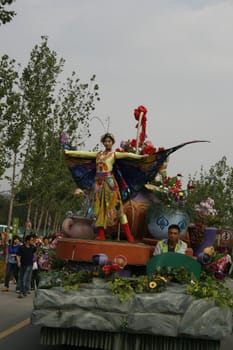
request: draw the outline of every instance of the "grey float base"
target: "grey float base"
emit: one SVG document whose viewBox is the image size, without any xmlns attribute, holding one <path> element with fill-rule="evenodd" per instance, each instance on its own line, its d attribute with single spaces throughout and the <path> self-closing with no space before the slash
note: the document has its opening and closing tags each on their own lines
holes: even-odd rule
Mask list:
<svg viewBox="0 0 233 350">
<path fill-rule="evenodd" d="M 182 337 L 173 337 L 152 335 L 123 333 L 106 332 L 98 331 L 82 330 L 75 328 L 60 328 L 42 327 L 40 339 L 42 345 L 50 345 L 57 346 L 62 345 L 88 348 L 90 349 L 113 350 L 192 350 L 220 350 L 220 340 L 201 339 Z"/>
</svg>

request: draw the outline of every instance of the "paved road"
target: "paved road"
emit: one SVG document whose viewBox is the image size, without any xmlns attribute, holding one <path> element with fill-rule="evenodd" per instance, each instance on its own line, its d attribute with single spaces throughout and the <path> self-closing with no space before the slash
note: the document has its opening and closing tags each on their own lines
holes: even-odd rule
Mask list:
<svg viewBox="0 0 233 350">
<path fill-rule="evenodd" d="M 50 346 L 42 346 L 39 339 L 40 329 L 39 327 L 32 326 L 30 323 L 30 317 L 33 306 L 33 293 L 22 299 L 18 299 L 15 290 L 15 286 L 11 284 L 9 292 L 0 292 L 0 349 L 9 350 L 21 349 L 26 350 L 65 350 L 78 349 L 73 347 L 59 346 L 54 347 Z M 232 350 L 233 346 L 233 333 L 231 336 L 227 337 L 222 341 L 220 350 Z M 229 286 L 233 291 L 233 279 L 229 282 Z M 2 285 L 0 285 L 0 290 L 2 289 Z"/>
</svg>

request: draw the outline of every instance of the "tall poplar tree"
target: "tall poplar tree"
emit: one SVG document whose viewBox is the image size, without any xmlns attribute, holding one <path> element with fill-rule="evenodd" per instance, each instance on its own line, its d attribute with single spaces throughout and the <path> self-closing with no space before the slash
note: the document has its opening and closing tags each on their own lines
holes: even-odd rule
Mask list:
<svg viewBox="0 0 233 350">
<path fill-rule="evenodd" d="M 8 219 L 8 230 L 9 230 L 12 215 L 14 198 L 17 191 L 17 187 L 19 179 L 17 176 L 17 168 L 22 161 L 23 157 L 22 150 L 26 121 L 25 115 L 23 109 L 23 103 L 21 94 L 19 88 L 19 81 L 18 66 L 15 61 L 10 59 L 7 55 L 1 57 L 0 66 L 0 136 L 0 154 L 1 170 L 0 177 L 7 169 L 11 169 L 8 176 L 4 177 L 9 181 L 10 189 L 10 205 Z"/>
<path fill-rule="evenodd" d="M 72 142 L 78 142 L 83 135 L 89 135 L 89 117 L 94 110 L 96 101 L 99 99 L 98 92 L 98 85 L 94 83 L 95 79 L 94 75 L 90 80 L 90 83 L 81 83 L 75 72 L 73 72 L 71 77 L 59 88 L 58 78 L 63 68 L 65 62 L 64 59 L 58 59 L 56 52 L 51 50 L 48 46 L 48 37 L 42 37 L 41 45 L 36 45 L 32 50 L 29 62 L 23 71 L 22 76 L 20 81 L 24 103 L 24 108 L 27 119 L 26 138 L 25 159 L 22 171 L 22 176 L 21 185 L 23 190 L 28 193 L 29 203 L 33 204 L 34 212 L 39 210 L 39 221 L 42 221 L 42 216 L 48 217 L 48 212 L 54 217 L 54 212 L 59 213 L 64 216 L 64 211 L 66 207 L 65 202 L 72 197 L 74 186 L 67 169 L 64 163 L 63 154 L 60 143 L 60 134 L 65 131 Z M 31 214 L 29 209 L 27 220 L 30 219 Z M 76 130 L 83 130 L 80 135 Z"/>
</svg>

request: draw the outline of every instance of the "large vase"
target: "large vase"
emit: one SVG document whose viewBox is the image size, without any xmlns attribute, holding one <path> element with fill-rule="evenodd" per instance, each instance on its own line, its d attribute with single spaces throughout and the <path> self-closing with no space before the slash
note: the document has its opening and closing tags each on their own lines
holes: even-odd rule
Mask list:
<svg viewBox="0 0 233 350">
<path fill-rule="evenodd" d="M 214 245 L 216 238 L 216 237 L 218 230 L 216 227 L 205 227 L 203 231 L 201 232 L 196 232 L 195 229 L 189 228 L 188 231 L 189 231 L 190 243 L 193 250 L 194 256 L 198 256 L 199 254 L 203 252 L 204 248 L 209 247 Z"/>
<path fill-rule="evenodd" d="M 64 233 L 66 237 L 73 238 L 79 238 L 94 239 L 94 232 L 92 224 L 93 224 L 93 220 L 89 218 L 85 217 L 77 216 L 72 216 L 74 217 L 69 217 L 64 220 L 62 226 L 62 230 Z"/>
<path fill-rule="evenodd" d="M 164 239 L 168 237 L 168 227 L 173 224 L 179 225 L 180 229 L 180 233 L 181 237 L 186 233 L 189 222 L 189 217 L 185 210 L 180 209 L 176 209 L 164 207 L 165 208 L 161 207 L 157 208 L 152 206 L 147 210 L 147 226 L 150 233 L 154 238 L 159 240 Z"/>
</svg>

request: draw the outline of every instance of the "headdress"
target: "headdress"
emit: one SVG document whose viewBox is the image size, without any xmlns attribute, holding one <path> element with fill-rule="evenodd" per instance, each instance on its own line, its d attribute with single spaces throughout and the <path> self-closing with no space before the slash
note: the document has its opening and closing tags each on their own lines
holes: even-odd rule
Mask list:
<svg viewBox="0 0 233 350">
<path fill-rule="evenodd" d="M 107 132 L 107 133 L 104 134 L 101 138 L 101 142 L 103 143 L 106 138 L 110 138 L 112 140 L 113 144 L 115 143 L 115 139 L 112 133 Z"/>
</svg>

